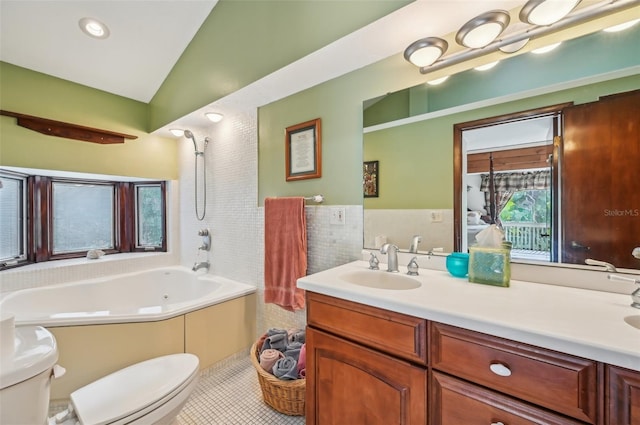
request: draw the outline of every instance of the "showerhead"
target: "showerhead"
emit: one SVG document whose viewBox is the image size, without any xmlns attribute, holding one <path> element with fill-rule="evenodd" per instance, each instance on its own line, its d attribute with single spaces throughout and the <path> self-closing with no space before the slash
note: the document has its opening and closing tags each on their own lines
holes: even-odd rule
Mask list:
<svg viewBox="0 0 640 425">
<path fill-rule="evenodd" d="M 184 131 L 184 136 L 187 138 L 191 139 L 193 143 L 195 152 L 197 153 L 198 151 L 196 141 L 194 135 L 190 130 L 186 129 Z"/>
</svg>

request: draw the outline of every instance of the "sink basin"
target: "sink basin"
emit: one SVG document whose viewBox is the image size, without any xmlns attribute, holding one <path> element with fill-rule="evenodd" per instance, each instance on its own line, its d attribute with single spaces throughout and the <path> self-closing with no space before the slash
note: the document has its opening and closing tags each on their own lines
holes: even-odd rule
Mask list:
<svg viewBox="0 0 640 425">
<path fill-rule="evenodd" d="M 640 330 L 640 315 L 635 315 L 631 316 L 624 317 L 624 321 L 631 326 L 635 328 Z"/>
<path fill-rule="evenodd" d="M 363 286 L 380 289 L 399 290 L 407 290 L 417 288 L 421 286 L 421 282 L 413 278 L 400 274 L 383 271 L 367 270 L 361 270 L 344 273 L 340 275 L 339 278 L 347 282 L 358 285 Z"/>
</svg>

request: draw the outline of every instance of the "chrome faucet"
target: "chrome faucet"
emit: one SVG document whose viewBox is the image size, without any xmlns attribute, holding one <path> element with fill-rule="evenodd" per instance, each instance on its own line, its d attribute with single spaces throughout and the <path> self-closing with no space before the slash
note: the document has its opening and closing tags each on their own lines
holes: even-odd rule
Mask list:
<svg viewBox="0 0 640 425">
<path fill-rule="evenodd" d="M 586 259 L 585 262 L 587 265 L 602 266 L 605 268 L 605 271 L 610 272 L 616 273 L 617 271 L 616 267 L 613 264 L 603 261 L 591 259 Z"/>
<path fill-rule="evenodd" d="M 420 235 L 414 235 L 411 242 L 409 250 L 410 253 L 418 253 L 418 245 L 421 241 L 422 240 Z"/>
<path fill-rule="evenodd" d="M 395 245 L 389 243 L 385 243 L 380 249 L 380 254 L 387 254 L 387 272 L 398 272 L 398 262 L 397 253 L 398 247 Z"/>
<path fill-rule="evenodd" d="M 193 271 L 196 271 L 202 268 L 205 268 L 208 272 L 210 265 L 208 261 L 204 261 L 204 262 L 195 262 L 192 268 Z"/>
<path fill-rule="evenodd" d="M 631 306 L 635 308 L 640 309 L 640 279 L 637 279 L 629 277 L 611 274 L 607 276 L 609 280 L 616 281 L 628 282 L 636 284 L 638 287 L 633 291 L 631 295 L 632 301 Z"/>
</svg>

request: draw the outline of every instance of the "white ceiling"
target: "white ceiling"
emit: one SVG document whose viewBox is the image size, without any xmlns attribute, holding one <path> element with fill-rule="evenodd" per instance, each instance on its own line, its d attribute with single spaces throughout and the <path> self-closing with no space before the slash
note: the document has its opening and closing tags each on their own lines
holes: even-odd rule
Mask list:
<svg viewBox="0 0 640 425">
<path fill-rule="evenodd" d="M 215 5 L 218 0 L 67 0 L 0 0 L 0 60 L 23 67 L 144 102 L 150 101 L 187 45 Z M 298 65 L 284 70 L 284 77 L 271 76 L 268 93 L 257 93 L 258 97 L 280 98 L 305 88 L 362 67 L 402 51 L 410 43 L 427 35 L 443 35 L 455 30 L 465 22 L 480 13 L 495 8 L 510 9 L 523 4 L 525 0 L 418 0 L 302 60 Z M 78 20 L 84 17 L 94 17 L 110 26 L 111 36 L 105 40 L 92 39 L 79 31 Z M 282 83 L 273 86 L 274 77 Z M 263 89 L 254 86 L 253 91 Z M 244 94 L 241 99 L 248 100 Z"/>
<path fill-rule="evenodd" d="M 60 1 L 56 0 L 0 0 L 0 60 L 26 68 L 143 102 L 149 102 L 218 0 L 125 0 L 121 1 L 87 0 Z M 89 37 L 80 30 L 78 21 L 86 16 L 97 19 L 109 26 L 111 34 L 109 38 L 102 40 Z"/>
</svg>

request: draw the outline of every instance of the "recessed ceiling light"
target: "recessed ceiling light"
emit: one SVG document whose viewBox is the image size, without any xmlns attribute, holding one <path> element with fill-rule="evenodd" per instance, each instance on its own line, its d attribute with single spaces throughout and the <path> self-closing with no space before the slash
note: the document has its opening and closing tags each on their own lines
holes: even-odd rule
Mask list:
<svg viewBox="0 0 640 425">
<path fill-rule="evenodd" d="M 633 26 L 639 22 L 640 22 L 640 19 L 636 19 L 631 21 L 630 21 L 617 25 L 604 29 L 604 31 L 609 32 L 617 32 L 625 30 L 632 27 Z"/>
<path fill-rule="evenodd" d="M 491 69 L 497 65 L 499 61 L 495 61 L 473 68 L 476 70 L 481 71 L 485 71 Z"/>
<path fill-rule="evenodd" d="M 184 132 L 184 130 L 182 129 L 171 129 L 169 130 L 174 136 L 179 137 L 183 136 Z"/>
<path fill-rule="evenodd" d="M 553 50 L 558 47 L 561 43 L 562 42 L 558 42 L 558 43 L 553 44 L 536 49 L 532 50 L 531 52 L 535 54 L 542 54 L 547 53 Z"/>
<path fill-rule="evenodd" d="M 446 81 L 449 77 L 448 75 L 443 77 L 429 81 L 426 83 L 433 86 L 441 84 Z"/>
<path fill-rule="evenodd" d="M 79 20 L 79 25 L 82 31 L 89 36 L 93 38 L 101 39 L 105 39 L 109 37 L 110 33 L 109 29 L 106 25 L 99 21 L 93 18 L 88 18 L 86 17 Z"/>
<path fill-rule="evenodd" d="M 205 115 L 209 120 L 215 123 L 219 122 L 223 119 L 223 115 L 219 113 L 212 112 L 209 112 L 205 113 Z"/>
</svg>

